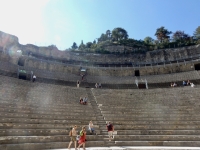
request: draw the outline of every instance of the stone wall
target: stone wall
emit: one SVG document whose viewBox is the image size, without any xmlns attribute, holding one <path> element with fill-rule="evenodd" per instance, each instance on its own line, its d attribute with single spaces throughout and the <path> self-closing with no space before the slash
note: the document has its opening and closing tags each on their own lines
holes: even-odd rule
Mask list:
<svg viewBox="0 0 200 150">
<path fill-rule="evenodd" d="M 76 66 L 68 65 L 63 63 L 59 63 L 51 61 L 47 61 L 33 58 L 25 56 L 23 57 L 25 57 L 25 61 L 24 66 L 27 68 L 32 68 L 44 70 L 55 72 L 63 72 L 65 73 L 78 74 L 76 75 L 80 74 L 80 66 Z"/>
<path fill-rule="evenodd" d="M 17 50 L 22 50 L 24 55 L 31 55 L 38 58 L 55 60 L 62 61 L 78 62 L 94 64 L 108 64 L 117 63 L 122 64 L 131 63 L 135 64 L 142 63 L 150 64 L 153 63 L 162 62 L 175 61 L 181 59 L 186 59 L 192 56 L 195 56 L 200 55 L 200 45 L 185 47 L 181 48 L 165 49 L 160 50 L 150 51 L 145 54 L 136 54 L 124 55 L 104 54 L 82 53 L 73 52 L 65 51 L 61 51 L 59 50 L 55 47 L 47 46 L 49 47 L 39 47 L 35 45 L 30 44 L 24 45 L 19 44 L 18 39 L 17 37 L 12 35 L 1 32 L 0 33 L 0 46 L 4 52 L 8 54 L 11 59 L 13 63 L 17 64 L 19 57 Z M 123 47 L 124 46 L 118 46 L 122 51 Z M 115 49 L 114 45 L 112 48 Z"/>
<path fill-rule="evenodd" d="M 133 47 L 127 46 L 118 45 L 116 46 L 108 46 L 104 47 L 104 49 L 112 53 L 114 52 L 123 53 L 126 51 L 126 52 L 130 52 L 134 50 Z"/>
<path fill-rule="evenodd" d="M 139 70 L 141 76 L 146 75 L 147 75 L 168 74 L 173 73 L 189 71 L 193 71 L 195 69 L 193 65 L 198 64 L 200 63 L 200 61 L 190 62 L 191 61 L 187 62 L 168 64 L 155 66 L 137 67 L 89 67 L 85 66 L 88 75 L 97 76 L 122 76 L 120 77 L 127 76 L 134 76 L 135 74 L 135 70 Z M 72 65 L 51 61 L 47 61 L 29 57 L 27 56 L 23 56 L 25 60 L 24 66 L 27 68 L 32 68 L 54 72 L 60 72 L 78 75 L 80 75 L 80 70 L 81 66 L 76 65 Z"/>
</svg>

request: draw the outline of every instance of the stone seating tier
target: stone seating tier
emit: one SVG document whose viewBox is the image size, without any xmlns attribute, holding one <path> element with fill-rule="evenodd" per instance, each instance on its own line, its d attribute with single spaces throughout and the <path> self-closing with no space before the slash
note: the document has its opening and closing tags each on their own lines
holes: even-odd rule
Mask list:
<svg viewBox="0 0 200 150">
<path fill-rule="evenodd" d="M 68 134 L 70 129 L 74 124 L 78 125 L 78 132 L 82 126 L 87 125 L 91 119 L 95 125 L 98 135 L 87 135 L 87 146 L 149 146 L 196 146 L 200 146 L 199 137 L 200 128 L 198 103 L 198 88 L 184 88 L 141 90 L 115 90 L 93 89 L 74 88 L 65 86 L 40 83 L 32 83 L 13 78 L 0 76 L 0 93 L 2 96 L 0 99 L 0 149 L 4 150 L 39 149 L 66 148 L 69 142 L 69 138 Z M 109 142 L 105 126 L 106 121 L 112 121 L 117 132 L 113 141 Z M 88 96 L 88 105 L 83 106 L 79 104 L 79 96 Z"/>
</svg>

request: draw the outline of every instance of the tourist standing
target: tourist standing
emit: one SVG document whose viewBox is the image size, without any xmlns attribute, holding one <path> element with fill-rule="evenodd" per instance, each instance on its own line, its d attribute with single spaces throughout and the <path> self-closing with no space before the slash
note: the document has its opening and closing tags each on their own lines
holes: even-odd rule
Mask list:
<svg viewBox="0 0 200 150">
<path fill-rule="evenodd" d="M 77 132 L 76 130 L 77 126 L 75 125 L 72 129 L 69 134 L 70 138 L 70 142 L 68 146 L 68 149 L 70 149 L 72 143 L 74 142 L 75 150 L 77 150 L 77 147 L 76 149 L 77 144 L 76 140 Z"/>
<path fill-rule="evenodd" d="M 114 126 L 110 123 L 112 122 L 108 122 L 108 124 L 106 125 L 108 133 L 109 139 L 110 142 L 112 138 L 113 139 Z"/>
<path fill-rule="evenodd" d="M 79 144 L 78 149 L 80 149 L 80 148 L 83 144 L 83 150 L 85 150 L 86 134 L 86 131 L 85 126 L 81 128 L 83 129 L 80 131 L 80 137 L 78 142 Z"/>
<path fill-rule="evenodd" d="M 77 80 L 77 87 L 78 89 L 80 85 L 80 81 L 78 80 Z"/>
<path fill-rule="evenodd" d="M 36 79 L 36 75 L 33 75 L 33 81 L 34 83 Z"/>
</svg>

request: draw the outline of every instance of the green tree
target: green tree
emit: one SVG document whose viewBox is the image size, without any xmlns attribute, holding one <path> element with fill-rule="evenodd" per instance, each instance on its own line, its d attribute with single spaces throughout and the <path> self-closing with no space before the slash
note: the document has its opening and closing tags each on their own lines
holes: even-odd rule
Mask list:
<svg viewBox="0 0 200 150">
<path fill-rule="evenodd" d="M 191 37 L 189 35 L 184 33 L 184 31 L 178 31 L 174 32 L 172 37 L 174 41 L 180 41 L 187 40 Z"/>
<path fill-rule="evenodd" d="M 200 38 L 200 26 L 198 26 L 194 32 L 194 36 L 195 36 L 199 38 Z"/>
<path fill-rule="evenodd" d="M 87 48 L 91 48 L 91 47 L 93 43 L 91 42 L 87 42 L 86 45 Z"/>
<path fill-rule="evenodd" d="M 111 37 L 111 32 L 112 31 L 108 30 L 106 32 L 107 37 L 111 38 L 109 37 Z"/>
<path fill-rule="evenodd" d="M 173 32 L 166 30 L 168 29 L 164 29 L 166 28 L 162 26 L 163 27 L 158 28 L 156 31 L 155 35 L 157 38 L 159 42 L 164 43 L 162 42 L 167 41 L 165 40 L 170 38 L 170 34 Z"/>
<path fill-rule="evenodd" d="M 144 37 L 144 42 L 145 44 L 152 45 L 154 41 L 154 39 L 148 36 L 145 38 Z"/>
<path fill-rule="evenodd" d="M 98 42 L 101 42 L 109 40 L 108 36 L 106 34 L 102 33 L 100 37 L 99 39 L 98 37 Z"/>
<path fill-rule="evenodd" d="M 84 50 L 86 46 L 85 45 L 83 42 L 83 41 L 82 39 L 80 46 L 79 44 L 79 49 L 82 50 Z"/>
<path fill-rule="evenodd" d="M 128 39 L 128 34 L 126 30 L 122 28 L 119 27 L 112 30 L 112 37 L 114 41 L 120 41 L 118 40 Z"/>
<path fill-rule="evenodd" d="M 72 46 L 70 47 L 73 49 L 77 49 L 78 47 L 76 43 L 74 42 Z"/>
</svg>

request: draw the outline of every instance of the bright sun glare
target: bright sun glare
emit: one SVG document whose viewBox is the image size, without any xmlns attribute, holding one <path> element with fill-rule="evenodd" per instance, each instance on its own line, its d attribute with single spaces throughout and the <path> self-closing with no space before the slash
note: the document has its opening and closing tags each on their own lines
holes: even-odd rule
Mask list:
<svg viewBox="0 0 200 150">
<path fill-rule="evenodd" d="M 43 16 L 43 10 L 45 6 L 48 2 L 49 0 L 34 1 L 24 0 L 0 0 L 1 9 L 0 10 L 0 17 L 2 21 L 1 20 L 0 26 L 0 30 L 17 36 L 19 37 L 19 42 L 24 44 L 29 43 L 33 43 L 33 44 L 39 41 L 43 41 L 45 38 L 45 29 L 43 21 L 44 14 Z"/>
</svg>

